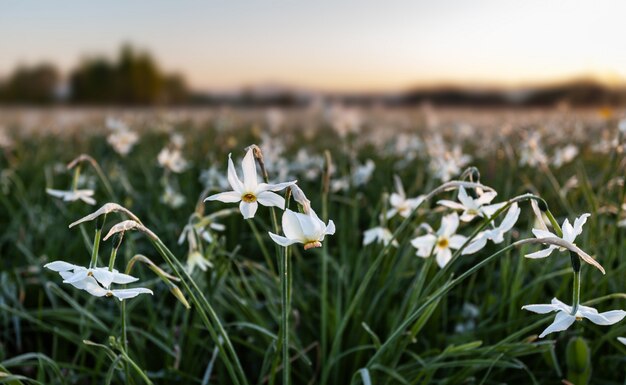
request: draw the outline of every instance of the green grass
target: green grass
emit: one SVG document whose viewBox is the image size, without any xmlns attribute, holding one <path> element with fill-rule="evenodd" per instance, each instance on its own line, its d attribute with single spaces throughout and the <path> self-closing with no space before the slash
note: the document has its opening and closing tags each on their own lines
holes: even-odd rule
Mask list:
<svg viewBox="0 0 626 385">
<path fill-rule="evenodd" d="M 15 145 L 0 155 L 0 382 L 12 384 L 146 383 L 146 378 L 154 384 L 281 384 L 282 380 L 281 292 L 278 249 L 266 233 L 273 230 L 270 210 L 261 205 L 251 225 L 238 212 L 217 220 L 226 226 L 225 232 L 213 232 L 215 243 L 202 243 L 202 252 L 214 267 L 186 275 L 187 244 L 177 245 L 178 235 L 194 211 L 201 217 L 235 205 L 200 201 L 209 193 L 199 181 L 201 171 L 215 164 L 225 176 L 227 155 L 231 151 L 238 172 L 246 145 L 261 144 L 260 130 L 233 111 L 231 125 L 224 129 L 218 119 L 199 124 L 179 120 L 171 128 L 186 138 L 183 154 L 192 166 L 183 173 L 166 176 L 187 201 L 175 210 L 161 202 L 164 170 L 157 165 L 157 153 L 168 143 L 168 133 L 152 130 L 154 123 L 136 124 L 142 139 L 126 158 L 113 152 L 100 129 L 54 135 L 45 132 L 15 138 Z M 522 255 L 539 249 L 535 246 L 508 247 L 516 241 L 531 237 L 534 216 L 527 201 L 521 202 L 522 213 L 514 231 L 499 245 L 490 244 L 479 253 L 457 257 L 442 271 L 432 259 L 418 258 L 410 242 L 423 222 L 437 229 L 444 211 L 435 201 L 456 198 L 454 191 L 437 195 L 405 220 L 396 216 L 386 223 L 397 236 L 398 247 L 362 246 L 363 231 L 379 224 L 380 213 L 389 208 L 385 198 L 394 191 L 393 174 L 400 175 L 409 197 L 425 194 L 442 184 L 429 171 L 427 150 L 401 168 L 394 167 L 405 156 L 372 139 L 380 128 L 366 120 L 362 135 L 339 136 L 323 119 L 302 114 L 291 127 L 272 136 L 286 146 L 283 157 L 292 162 L 301 148 L 321 158 L 329 150 L 335 170 L 331 182 L 349 173 L 357 162 L 372 159 L 377 166 L 368 184 L 324 194 L 322 162 L 314 179 L 307 179 L 304 172 L 294 173 L 315 210 L 336 222 L 337 233 L 325 239 L 323 248 L 304 251 L 300 245 L 290 247 L 290 299 L 289 352 L 292 384 L 429 384 L 558 383 L 575 367 L 566 359 L 569 340 L 582 336 L 589 346 L 592 383 L 624 384 L 626 348 L 615 338 L 626 335 L 626 321 L 605 327 L 583 321 L 540 340 L 535 338 L 555 317 L 520 310 L 524 304 L 548 303 L 553 296 L 571 304 L 572 271 L 568 253 L 556 253 L 544 260 L 526 260 Z M 587 212 L 592 214 L 576 244 L 604 265 L 606 276 L 588 265 L 582 267 L 581 302 L 594 301 L 599 311 L 626 308 L 624 228 L 617 227 L 624 200 L 624 153 L 591 151 L 603 128 L 616 132 L 615 121 L 580 120 L 589 134 L 575 137 L 567 120 L 542 130 L 546 152 L 573 141 L 582 151 L 575 160 L 559 168 L 534 168 L 519 165 L 520 133 L 527 129 L 520 111 L 514 132 L 480 131 L 461 142 L 451 128 L 442 128 L 447 143 L 459 142 L 481 174 L 480 182 L 498 191 L 497 202 L 530 192 L 545 199 L 559 223 Z M 94 221 L 69 229 L 67 225 L 112 200 L 133 211 L 163 242 L 153 242 L 141 232 L 126 232 L 115 265 L 121 272 L 132 257 L 140 253 L 180 280 L 176 282 L 191 305 L 189 311 L 170 291 L 170 287 L 144 264 L 136 264 L 131 272 L 155 293 L 126 301 L 128 350 L 121 346 L 122 322 L 120 302 L 111 298 L 95 298 L 64 283 L 57 274 L 43 268 L 48 261 L 64 260 L 86 266 L 91 258 Z M 61 167 L 83 152 L 97 160 L 112 188 L 110 192 L 94 169 L 84 163 L 80 173 L 95 185 L 96 207 L 79 202 L 66 203 L 45 194 L 45 188 L 70 189 L 74 173 Z M 433 131 L 417 121 L 396 130 L 427 139 Z M 113 242 L 100 243 L 100 266 L 107 265 Z M 572 176 L 578 177 L 578 186 L 561 195 L 558 190 Z M 458 228 L 468 237 L 482 222 L 477 220 Z M 103 232 L 124 217 L 110 213 Z M 270 178 L 274 181 L 280 170 L 269 168 Z"/>
</svg>

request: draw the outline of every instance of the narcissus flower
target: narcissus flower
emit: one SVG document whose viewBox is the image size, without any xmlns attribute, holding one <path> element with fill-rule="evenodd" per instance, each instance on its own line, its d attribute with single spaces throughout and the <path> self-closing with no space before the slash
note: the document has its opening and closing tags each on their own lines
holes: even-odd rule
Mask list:
<svg viewBox="0 0 626 385">
<path fill-rule="evenodd" d="M 464 236 L 455 234 L 459 224 L 459 217 L 457 213 L 453 213 L 443 217 L 440 227 L 436 234 L 429 234 L 412 239 L 411 243 L 417 250 L 417 255 L 424 258 L 429 257 L 433 251 L 436 256 L 437 263 L 442 268 L 451 260 L 452 256 L 451 249 L 459 249 L 465 242 L 467 238 Z"/>
<path fill-rule="evenodd" d="M 242 162 L 243 176 L 243 182 L 238 178 L 230 153 L 228 163 L 228 180 L 233 191 L 229 191 L 212 195 L 205 199 L 205 201 L 212 201 L 217 200 L 226 203 L 232 203 L 241 202 L 239 207 L 242 214 L 245 219 L 253 218 L 257 210 L 259 204 L 266 206 L 274 206 L 284 209 L 285 203 L 284 198 L 273 192 L 281 190 L 296 183 L 295 181 L 276 184 L 258 183 L 256 166 L 252 149 L 249 149 L 246 154 Z"/>
<path fill-rule="evenodd" d="M 576 237 L 582 233 L 582 229 L 590 214 L 586 213 L 575 219 L 573 227 L 567 218 L 563 223 L 562 228 L 563 235 L 561 238 L 568 243 L 574 244 Z M 548 257 L 554 250 L 559 249 L 560 252 L 566 250 L 555 245 L 550 245 L 549 248 L 525 255 L 525 257 L 535 259 Z M 536 238 L 559 238 L 559 237 L 549 231 L 540 229 L 531 229 Z"/>
<path fill-rule="evenodd" d="M 49 269 L 58 272 L 64 280 L 63 283 L 68 283 L 77 288 L 86 291 L 90 294 L 97 297 L 115 297 L 120 301 L 126 299 L 133 298 L 140 294 L 153 294 L 152 290 L 145 288 L 110 289 L 111 283 L 125 284 L 137 281 L 138 279 L 129 275 L 120 273 L 114 269 L 110 271 L 106 268 L 102 267 L 98 268 L 87 268 L 62 261 L 54 261 L 43 266 Z"/>
<path fill-rule="evenodd" d="M 488 205 L 498 194 L 494 191 L 485 192 L 476 199 L 471 198 L 463 187 L 459 188 L 458 198 L 461 203 L 448 200 L 440 200 L 438 204 L 457 210 L 461 210 L 463 211 L 459 219 L 464 222 L 469 222 L 477 216 L 486 218 L 491 216 L 500 208 L 504 206 L 506 202 Z"/>
<path fill-rule="evenodd" d="M 556 298 L 552 298 L 551 304 L 535 304 L 523 306 L 522 309 L 541 314 L 546 314 L 554 311 L 557 312 L 554 322 L 545 329 L 539 336 L 540 339 L 551 333 L 566 330 L 577 320 L 579 321 L 585 318 L 598 325 L 606 326 L 614 324 L 622 320 L 626 315 L 626 311 L 620 310 L 615 310 L 599 313 L 595 308 L 579 305 L 577 311 L 573 314 L 572 307 L 565 304 Z"/>
<path fill-rule="evenodd" d="M 283 212 L 282 221 L 282 226 L 285 236 L 269 233 L 270 237 L 278 244 L 285 247 L 296 243 L 302 243 L 305 250 L 317 247 L 321 247 L 321 243 L 324 239 L 326 235 L 331 235 L 335 233 L 335 226 L 332 220 L 329 220 L 328 225 L 323 222 L 311 208 L 309 214 L 303 214 L 294 212 L 288 209 Z"/>
<path fill-rule="evenodd" d="M 486 244 L 488 240 L 492 240 L 496 244 L 502 243 L 504 240 L 504 234 L 511 230 L 517 221 L 521 211 L 517 203 L 513 203 L 507 212 L 505 217 L 500 224 L 500 225 L 489 230 L 480 232 L 472 242 L 464 249 L 462 254 L 472 254 L 482 249 Z"/>
<path fill-rule="evenodd" d="M 365 231 L 363 235 L 363 245 L 365 246 L 375 242 L 380 243 L 386 246 L 391 242 L 392 246 L 397 247 L 399 243 L 395 240 L 392 241 L 393 235 L 389 229 L 384 227 L 378 226 Z"/>
<path fill-rule="evenodd" d="M 386 218 L 391 218 L 397 214 L 405 218 L 409 217 L 412 211 L 414 210 L 423 202 L 424 198 L 423 196 L 419 196 L 415 198 L 407 198 L 401 181 L 399 177 L 397 176 L 394 177 L 396 192 L 392 193 L 389 200 L 390 204 L 392 208 L 386 212 Z"/>
</svg>

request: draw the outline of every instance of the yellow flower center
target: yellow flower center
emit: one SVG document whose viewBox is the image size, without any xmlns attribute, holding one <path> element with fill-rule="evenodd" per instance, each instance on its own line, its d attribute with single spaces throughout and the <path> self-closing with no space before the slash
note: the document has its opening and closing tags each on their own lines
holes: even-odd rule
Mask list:
<svg viewBox="0 0 626 385">
<path fill-rule="evenodd" d="M 313 248 L 317 248 L 322 246 L 321 242 L 317 241 L 311 241 L 304 244 L 304 250 L 307 250 Z"/>
<path fill-rule="evenodd" d="M 440 248 L 447 248 L 449 244 L 448 239 L 446 238 L 440 238 L 437 242 L 437 246 Z"/>
<path fill-rule="evenodd" d="M 257 199 L 255 195 L 250 193 L 248 193 L 242 196 L 242 200 L 247 203 L 252 203 L 256 201 Z"/>
<path fill-rule="evenodd" d="M 108 297 L 112 297 L 113 295 L 114 294 L 110 291 L 108 291 L 105 296 Z"/>
</svg>

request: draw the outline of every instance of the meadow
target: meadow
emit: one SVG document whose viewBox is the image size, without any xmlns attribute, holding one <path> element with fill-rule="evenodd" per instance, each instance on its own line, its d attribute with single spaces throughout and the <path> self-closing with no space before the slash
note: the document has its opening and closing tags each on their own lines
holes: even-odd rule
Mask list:
<svg viewBox="0 0 626 385">
<path fill-rule="evenodd" d="M 560 383 L 626 384 L 626 311 L 626 199 L 626 123 L 620 110 L 441 110 L 430 107 L 398 110 L 321 105 L 301 110 L 0 110 L 0 383 L 15 384 L 527 384 Z"/>
</svg>

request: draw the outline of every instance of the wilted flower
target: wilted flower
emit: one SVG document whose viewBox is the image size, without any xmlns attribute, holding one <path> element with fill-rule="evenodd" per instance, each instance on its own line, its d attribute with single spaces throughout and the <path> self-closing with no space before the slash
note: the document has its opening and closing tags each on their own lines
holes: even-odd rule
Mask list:
<svg viewBox="0 0 626 385">
<path fill-rule="evenodd" d="M 455 234 L 459 224 L 459 217 L 457 213 L 453 213 L 442 217 L 441 226 L 436 234 L 427 234 L 414 239 L 410 242 L 417 250 L 416 254 L 421 257 L 426 258 L 434 251 L 438 265 L 442 268 L 451 260 L 452 256 L 451 249 L 460 249 L 467 239 L 465 236 Z"/>
<path fill-rule="evenodd" d="M 80 200 L 90 205 L 95 205 L 96 201 L 93 197 L 95 191 L 88 189 L 81 189 L 65 191 L 47 188 L 46 190 L 47 194 L 57 198 L 60 198 L 67 202 Z"/>
<path fill-rule="evenodd" d="M 461 203 L 448 200 L 440 200 L 438 204 L 457 210 L 462 210 L 463 212 L 460 217 L 460 221 L 469 222 L 477 216 L 486 218 L 492 216 L 495 212 L 506 204 L 506 202 L 488 205 L 498 194 L 494 191 L 483 192 L 478 198 L 474 199 L 469 196 L 462 185 L 459 189 L 458 198 Z"/>
<path fill-rule="evenodd" d="M 327 226 L 312 209 L 308 214 L 296 213 L 287 208 L 282 215 L 282 226 L 285 236 L 269 233 L 270 237 L 278 244 L 285 247 L 296 243 L 300 243 L 304 244 L 304 250 L 317 247 L 321 247 L 321 243 L 324 239 L 326 235 L 331 235 L 335 233 L 335 225 L 330 219 Z"/>
<path fill-rule="evenodd" d="M 389 200 L 392 208 L 386 212 L 386 218 L 390 218 L 397 214 L 405 218 L 409 217 L 412 211 L 413 211 L 423 202 L 424 198 L 423 196 L 419 196 L 415 198 L 407 199 L 402 183 L 399 177 L 396 175 L 394 179 L 395 182 L 396 192 L 392 193 Z"/>
<path fill-rule="evenodd" d="M 545 314 L 555 311 L 557 312 L 554 322 L 545 329 L 539 336 L 540 339 L 551 333 L 566 330 L 577 320 L 581 320 L 585 318 L 598 325 L 606 326 L 614 324 L 620 321 L 626 316 L 626 312 L 622 310 L 615 310 L 599 313 L 595 308 L 579 305 L 575 313 L 572 315 L 572 307 L 567 305 L 553 297 L 551 304 L 535 304 L 522 306 L 522 309 L 541 314 Z"/>
<path fill-rule="evenodd" d="M 505 217 L 500 224 L 500 225 L 489 230 L 480 232 L 472 242 L 463 250 L 462 254 L 472 254 L 482 249 L 486 244 L 487 240 L 491 240 L 496 244 L 502 243 L 504 240 L 504 234 L 512 229 L 519 217 L 521 211 L 517 203 L 513 203 L 507 212 Z"/>
<path fill-rule="evenodd" d="M 244 181 L 242 182 L 238 177 L 233 163 L 230 154 L 228 162 L 228 180 L 233 191 L 219 193 L 208 197 L 204 201 L 211 201 L 216 200 L 227 203 L 233 203 L 240 202 L 240 210 L 245 219 L 253 218 L 257 210 L 259 203 L 265 206 L 275 206 L 283 209 L 285 204 L 284 198 L 271 191 L 278 191 L 283 189 L 296 183 L 296 181 L 274 184 L 258 183 L 256 167 L 252 148 L 249 148 L 242 162 L 243 175 Z"/>
</svg>

